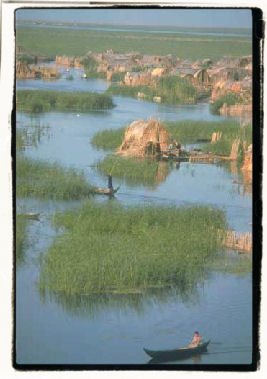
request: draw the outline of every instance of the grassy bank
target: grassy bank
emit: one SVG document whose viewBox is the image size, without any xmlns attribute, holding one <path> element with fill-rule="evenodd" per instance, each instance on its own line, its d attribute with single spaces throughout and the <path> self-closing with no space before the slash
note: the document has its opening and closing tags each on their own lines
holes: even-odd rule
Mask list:
<svg viewBox="0 0 267 379">
<path fill-rule="evenodd" d="M 66 111 L 89 111 L 113 108 L 114 106 L 112 99 L 109 95 L 105 94 L 92 93 L 88 92 L 67 92 L 55 91 L 33 90 L 17 90 L 17 109 L 33 113 L 43 112 L 47 112 L 55 110 Z"/>
<path fill-rule="evenodd" d="M 54 222 L 56 227 L 63 227 L 67 230 L 57 238 L 45 257 L 40 280 L 40 287 L 65 294 L 83 294 L 95 292 L 134 292 L 153 287 L 184 286 L 195 284 L 201 276 L 201 272 L 215 255 L 217 250 L 221 248 L 221 244 L 218 239 L 216 229 L 225 227 L 226 222 L 224 214 L 218 210 L 211 210 L 207 207 L 176 208 L 154 207 L 144 207 L 124 208 L 112 202 L 97 204 L 93 202 L 87 202 L 81 209 L 74 211 L 69 211 L 56 215 Z"/>
<path fill-rule="evenodd" d="M 122 32 L 87 30 L 82 30 L 47 28 L 28 28 L 18 27 L 16 30 L 16 41 L 18 46 L 22 46 L 29 52 L 36 54 L 42 54 L 48 56 L 64 55 L 73 56 L 83 56 L 90 50 L 93 52 L 102 52 L 111 49 L 118 52 L 123 53 L 131 51 L 137 51 L 143 54 L 165 55 L 169 54 L 173 54 L 183 59 L 202 59 L 206 58 L 219 59 L 224 56 L 239 56 L 251 54 L 252 48 L 252 43 L 251 38 L 204 36 L 166 34 L 154 33 L 156 34 L 146 33 Z"/>
<path fill-rule="evenodd" d="M 104 130 L 99 132 L 94 135 L 91 141 L 92 145 L 98 148 L 109 150 L 110 149 L 116 149 L 122 142 L 125 130 L 124 126 L 123 128 L 116 129 L 112 129 Z"/>
<path fill-rule="evenodd" d="M 148 187 L 153 188 L 162 181 L 165 180 L 171 169 L 168 163 L 156 161 L 156 160 L 140 158 L 126 157 L 110 154 L 98 163 L 97 167 L 99 171 L 103 174 L 107 175 L 111 173 L 113 177 L 118 178 L 124 180 L 127 184 L 132 185 L 143 185 Z"/>
<path fill-rule="evenodd" d="M 197 98 L 197 92 L 188 79 L 185 79 L 177 77 L 165 77 L 158 79 L 155 83 L 155 87 L 143 86 L 137 86 L 117 85 L 113 84 L 108 88 L 107 93 L 124 96 L 131 97 L 138 97 L 139 92 L 143 94 L 142 99 L 150 101 L 153 101 L 153 97 L 161 97 L 161 102 L 169 104 L 191 104 L 196 102 Z"/>
<path fill-rule="evenodd" d="M 77 199 L 88 196 L 89 194 L 94 193 L 94 187 L 89 184 L 82 173 L 78 173 L 73 169 L 66 169 L 57 164 L 53 164 L 46 162 L 33 160 L 19 155 L 16 160 L 16 194 L 20 197 L 35 197 L 41 199 L 60 199 L 64 200 L 73 199 Z"/>
</svg>

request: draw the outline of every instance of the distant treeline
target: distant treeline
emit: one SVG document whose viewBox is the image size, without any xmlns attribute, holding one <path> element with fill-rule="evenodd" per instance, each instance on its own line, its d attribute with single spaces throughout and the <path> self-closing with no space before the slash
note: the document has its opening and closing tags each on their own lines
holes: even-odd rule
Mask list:
<svg viewBox="0 0 267 379">
<path fill-rule="evenodd" d="M 110 95 L 86 92 L 67 92 L 55 91 L 33 90 L 17 90 L 17 109 L 33 113 L 46 112 L 55 110 L 72 111 L 84 111 L 82 112 L 113 108 L 114 104 Z"/>
</svg>

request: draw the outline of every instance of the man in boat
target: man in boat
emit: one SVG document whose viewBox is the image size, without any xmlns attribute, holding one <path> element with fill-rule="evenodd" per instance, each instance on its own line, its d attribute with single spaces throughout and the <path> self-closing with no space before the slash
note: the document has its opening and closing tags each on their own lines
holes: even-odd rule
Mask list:
<svg viewBox="0 0 267 379">
<path fill-rule="evenodd" d="M 193 348 L 198 346 L 202 345 L 203 341 L 202 337 L 200 336 L 199 332 L 195 331 L 194 334 L 193 338 L 190 344 L 189 343 L 189 347 Z"/>
<path fill-rule="evenodd" d="M 111 193 L 113 190 L 113 186 L 111 172 L 108 176 L 108 188 L 110 191 Z"/>
</svg>

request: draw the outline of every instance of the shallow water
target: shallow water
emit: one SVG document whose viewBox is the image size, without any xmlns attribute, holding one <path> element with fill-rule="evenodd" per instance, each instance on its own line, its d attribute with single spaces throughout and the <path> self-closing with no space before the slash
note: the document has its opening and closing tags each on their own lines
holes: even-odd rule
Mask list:
<svg viewBox="0 0 267 379">
<path fill-rule="evenodd" d="M 250 363 L 252 324 L 251 320 L 252 298 L 251 275 L 243 276 L 214 273 L 203 280 L 201 285 L 186 297 L 178 293 L 153 294 L 143 297 L 125 296 L 62 298 L 40 294 L 37 286 L 40 258 L 53 241 L 56 231 L 51 227 L 50 216 L 57 211 L 81 206 L 82 201 L 64 202 L 17 199 L 18 212 L 36 212 L 41 214 L 40 221 L 29 221 L 28 234 L 31 243 L 26 253 L 26 264 L 17 267 L 17 363 L 146 363 L 149 359 L 142 350 L 143 346 L 153 349 L 166 349 L 187 344 L 194 329 L 198 329 L 204 337 L 220 344 L 210 345 L 209 354 L 202 355 L 200 363 Z M 116 107 L 112 110 L 89 113 L 46 113 L 34 117 L 21 113 L 17 113 L 17 127 L 23 127 L 30 123 L 49 125 L 49 138 L 44 136 L 37 148 L 28 147 L 24 153 L 30 157 L 59 162 L 68 167 L 83 169 L 90 182 L 98 186 L 106 186 L 106 178 L 99 174 L 95 167 L 97 161 L 105 156 L 107 152 L 93 148 L 89 141 L 97 131 L 121 127 L 134 120 L 151 116 L 166 120 L 194 119 L 199 120 L 217 120 L 223 117 L 210 115 L 208 104 L 170 106 L 115 96 Z M 205 164 L 181 163 L 179 168 L 174 167 L 167 176 L 161 175 L 154 188 L 128 184 L 122 180 L 114 179 L 114 185 L 122 186 L 114 200 L 126 205 L 137 204 L 159 204 L 174 205 L 208 204 L 225 210 L 229 227 L 239 231 L 251 231 L 251 198 L 241 185 L 233 183 L 240 176 L 234 167 Z M 63 78 L 53 82 L 38 80 L 19 81 L 16 87 L 61 90 L 95 90 L 102 93 L 108 84 L 102 80 L 80 80 L 81 71 L 75 71 L 75 80 L 70 82 Z M 193 359 L 181 363 L 196 363 Z M 97 201 L 108 201 L 99 196 Z"/>
</svg>

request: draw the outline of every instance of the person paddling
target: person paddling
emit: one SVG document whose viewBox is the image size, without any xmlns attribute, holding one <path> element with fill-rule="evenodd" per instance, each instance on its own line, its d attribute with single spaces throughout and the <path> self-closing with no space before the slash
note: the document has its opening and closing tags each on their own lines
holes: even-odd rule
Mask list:
<svg viewBox="0 0 267 379">
<path fill-rule="evenodd" d="M 108 176 L 108 188 L 111 192 L 113 190 L 113 186 L 111 172 Z"/>
<path fill-rule="evenodd" d="M 203 341 L 202 337 L 200 336 L 199 332 L 195 331 L 194 334 L 193 338 L 190 344 L 189 343 L 189 347 L 193 348 L 198 346 L 202 345 Z"/>
</svg>

